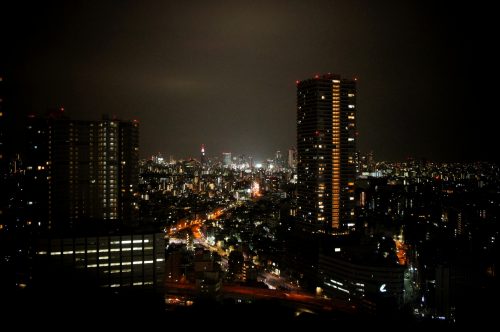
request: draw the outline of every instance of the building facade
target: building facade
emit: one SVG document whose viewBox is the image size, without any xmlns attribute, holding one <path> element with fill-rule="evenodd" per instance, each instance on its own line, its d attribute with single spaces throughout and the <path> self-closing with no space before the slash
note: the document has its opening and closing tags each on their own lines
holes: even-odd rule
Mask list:
<svg viewBox="0 0 500 332">
<path fill-rule="evenodd" d="M 296 168 L 297 152 L 294 146 L 288 150 L 288 154 L 287 165 L 290 169 L 294 169 Z"/>
<path fill-rule="evenodd" d="M 71 120 L 63 115 L 64 109 L 51 112 L 47 117 L 30 116 L 27 128 L 27 158 L 26 173 L 27 183 L 33 183 L 31 203 L 40 207 L 35 222 L 44 228 L 50 229 L 57 228 L 61 229 L 74 227 L 79 223 L 91 220 L 119 220 L 126 223 L 134 219 L 134 208 L 133 195 L 138 183 L 138 163 L 139 155 L 138 138 L 139 124 L 135 121 L 130 122 L 106 118 L 100 121 L 85 121 Z"/>
<path fill-rule="evenodd" d="M 356 81 L 331 74 L 326 74 L 301 81 L 297 81 L 297 135 L 298 217 L 314 232 L 341 232 L 354 225 L 354 193 L 356 138 Z"/>
<path fill-rule="evenodd" d="M 382 299 L 390 299 L 397 305 L 403 304 L 404 284 L 404 276 L 405 266 L 394 264 L 378 264 L 374 262 L 362 261 L 357 261 L 343 256 L 339 254 L 327 254 L 323 253 L 319 255 L 319 285 L 330 296 L 362 299 L 366 297 L 373 300 Z"/>
<path fill-rule="evenodd" d="M 222 154 L 223 166 L 226 167 L 231 167 L 232 161 L 232 156 L 231 152 L 223 152 Z"/>
<path fill-rule="evenodd" d="M 165 241 L 163 233 L 148 233 L 146 234 L 130 234 L 103 236 L 90 236 L 44 239 L 40 239 L 37 244 L 37 253 L 36 257 L 38 265 L 45 269 L 54 267 L 59 268 L 63 267 L 68 268 L 86 278 L 90 278 L 92 282 L 102 287 L 163 287 L 165 264 Z"/>
</svg>

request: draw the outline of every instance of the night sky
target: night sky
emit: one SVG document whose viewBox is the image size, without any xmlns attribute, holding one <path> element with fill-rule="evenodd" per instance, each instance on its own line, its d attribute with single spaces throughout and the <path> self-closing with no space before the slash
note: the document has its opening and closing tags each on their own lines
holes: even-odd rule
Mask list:
<svg viewBox="0 0 500 332">
<path fill-rule="evenodd" d="M 373 150 L 377 160 L 401 160 L 409 156 L 440 160 L 498 159 L 496 133 L 498 126 L 492 118 L 498 103 L 494 86 L 490 82 L 497 71 L 498 52 L 492 50 L 496 44 L 494 11 L 479 2 L 450 7 L 423 1 L 144 1 L 131 2 L 77 1 L 69 3 L 43 1 L 39 3 L 21 2 L 7 6 L 4 1 L 1 6 L 1 63 L 10 89 L 7 98 L 12 121 L 19 126 L 26 113 L 64 106 L 69 116 L 76 119 L 99 119 L 103 113 L 126 119 L 139 119 L 141 155 L 145 157 L 157 152 L 178 157 L 198 157 L 199 146 L 204 142 L 209 155 L 219 155 L 224 151 L 254 155 L 256 160 L 273 156 L 276 150 L 285 151 L 296 142 L 296 81 L 327 72 L 358 78 L 358 111 L 359 149 L 363 152 Z"/>
</svg>

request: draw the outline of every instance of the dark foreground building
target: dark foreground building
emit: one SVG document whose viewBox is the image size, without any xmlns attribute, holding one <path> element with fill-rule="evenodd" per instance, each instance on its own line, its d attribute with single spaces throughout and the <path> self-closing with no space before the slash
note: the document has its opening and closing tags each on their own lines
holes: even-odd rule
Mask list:
<svg viewBox="0 0 500 332">
<path fill-rule="evenodd" d="M 47 269 L 71 271 L 73 276 L 77 276 L 81 280 L 103 287 L 115 288 L 122 287 L 161 288 L 163 285 L 165 265 L 165 244 L 164 233 L 130 233 L 107 235 L 71 237 L 59 238 L 42 238 L 37 242 L 36 267 Z"/>
<path fill-rule="evenodd" d="M 64 109 L 59 109 L 44 117 L 30 116 L 27 127 L 27 149 L 26 153 L 25 182 L 27 193 L 26 199 L 30 204 L 32 222 L 44 229 L 65 229 L 80 225 L 92 220 L 121 221 L 127 223 L 133 220 L 135 213 L 133 197 L 138 181 L 138 137 L 139 125 L 137 121 L 123 121 L 105 117 L 100 121 L 86 121 L 72 120 L 64 116 Z"/>
</svg>

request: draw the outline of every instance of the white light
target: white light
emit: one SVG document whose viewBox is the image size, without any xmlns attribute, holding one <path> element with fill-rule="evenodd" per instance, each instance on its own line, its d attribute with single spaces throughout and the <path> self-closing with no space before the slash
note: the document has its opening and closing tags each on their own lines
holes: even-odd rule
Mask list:
<svg viewBox="0 0 500 332">
<path fill-rule="evenodd" d="M 151 242 L 147 239 L 143 240 L 134 240 L 132 241 L 128 240 L 116 241 L 111 241 L 111 244 L 122 244 L 139 243 L 147 243 Z"/>
<path fill-rule="evenodd" d="M 111 270 L 111 272 L 109 273 L 114 274 L 122 272 L 120 271 L 122 270 L 117 269 L 119 270 Z M 123 271 L 124 273 L 125 271 L 126 270 Z M 129 271 L 131 271 L 130 269 Z"/>
<path fill-rule="evenodd" d="M 381 293 L 385 293 L 387 291 L 386 288 L 386 284 L 382 284 L 379 289 L 379 290 Z"/>
<path fill-rule="evenodd" d="M 331 282 L 340 286 L 343 286 L 343 283 L 337 281 L 332 279 L 330 279 Z"/>
<path fill-rule="evenodd" d="M 335 250 L 333 251 L 337 252 L 341 252 L 341 248 L 335 248 Z"/>
</svg>

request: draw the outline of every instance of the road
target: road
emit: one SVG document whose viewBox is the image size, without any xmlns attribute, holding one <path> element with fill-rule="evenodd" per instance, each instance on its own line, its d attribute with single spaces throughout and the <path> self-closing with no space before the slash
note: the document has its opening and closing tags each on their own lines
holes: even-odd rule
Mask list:
<svg viewBox="0 0 500 332">
<path fill-rule="evenodd" d="M 342 300 L 332 299 L 327 299 L 322 297 L 318 297 L 308 293 L 302 292 L 274 290 L 261 288 L 257 288 L 238 285 L 224 284 L 221 289 L 221 295 L 226 298 L 240 298 L 242 297 L 254 300 L 259 299 L 278 300 L 286 303 L 304 305 L 308 307 L 313 307 L 318 310 L 327 311 L 337 310 L 348 313 L 353 313 L 356 311 L 356 307 L 350 303 Z M 191 283 L 166 283 L 166 287 L 167 293 L 171 293 L 187 295 L 196 295 L 195 285 Z"/>
</svg>

